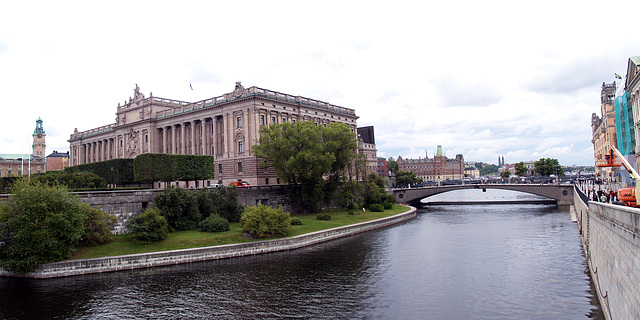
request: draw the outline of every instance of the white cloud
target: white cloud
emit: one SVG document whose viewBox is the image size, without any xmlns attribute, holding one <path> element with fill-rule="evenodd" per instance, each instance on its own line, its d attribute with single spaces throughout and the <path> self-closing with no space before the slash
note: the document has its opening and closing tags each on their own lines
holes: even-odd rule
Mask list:
<svg viewBox="0 0 640 320">
<path fill-rule="evenodd" d="M 192 102 L 233 91 L 235 81 L 357 109 L 360 126 L 374 125 L 379 155 L 423 158 L 426 151 L 431 157 L 440 144 L 449 156 L 464 153 L 465 159 L 495 163 L 499 155 L 509 163 L 555 156 L 564 164 L 592 164 L 590 113 L 599 111 L 600 84 L 613 81 L 613 73 L 624 74 L 628 57 L 640 55 L 640 47 L 628 33 L 636 24 L 628 18 L 606 26 L 593 22 L 602 20 L 603 6 L 576 1 L 523 3 L 508 1 L 393 2 L 361 1 L 312 3 L 293 1 L 222 3 L 143 1 L 112 1 L 107 4 L 73 1 L 50 2 L 6 3 L 0 23 L 0 103 L 7 122 L 0 127 L 0 153 L 18 153 L 25 143 L 28 148 L 37 117 L 44 119 L 48 150 L 68 151 L 68 138 L 75 128 L 85 130 L 114 122 L 116 106 L 131 97 L 136 83 L 144 94 Z M 614 1 L 606 7 L 621 8 L 630 3 Z"/>
</svg>

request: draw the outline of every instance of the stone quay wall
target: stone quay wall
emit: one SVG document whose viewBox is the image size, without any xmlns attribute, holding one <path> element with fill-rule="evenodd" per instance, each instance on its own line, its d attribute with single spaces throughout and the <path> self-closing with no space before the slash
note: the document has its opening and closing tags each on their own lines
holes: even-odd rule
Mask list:
<svg viewBox="0 0 640 320">
<path fill-rule="evenodd" d="M 586 203 L 579 197 L 574 197 L 574 209 L 582 238 L 582 242 L 592 279 L 606 319 L 640 319 L 640 209 L 604 203 L 590 201 Z"/>
<path fill-rule="evenodd" d="M 388 226 L 410 220 L 416 216 L 416 209 L 412 208 L 407 212 L 388 217 L 366 222 L 324 230 L 307 234 L 286 238 L 216 246 L 169 251 L 88 259 L 63 261 L 41 265 L 36 271 L 24 275 L 24 277 L 35 278 L 49 278 L 60 277 L 146 268 L 227 258 L 289 250 L 295 249 Z M 6 271 L 0 269 L 0 276 L 17 276 Z"/>
<path fill-rule="evenodd" d="M 134 216 L 140 213 L 145 209 L 152 206 L 156 194 L 162 191 L 162 189 L 148 189 L 146 190 L 101 191 L 93 192 L 80 192 L 76 193 L 84 203 L 113 215 L 117 218 L 117 223 L 112 232 L 118 234 L 126 232 L 126 222 Z M 262 204 L 276 208 L 281 205 L 285 211 L 292 212 L 292 207 L 285 193 L 284 189 L 280 186 L 261 186 L 259 187 L 250 187 L 236 188 L 238 195 L 238 201 L 245 206 L 254 206 L 258 204 Z"/>
</svg>

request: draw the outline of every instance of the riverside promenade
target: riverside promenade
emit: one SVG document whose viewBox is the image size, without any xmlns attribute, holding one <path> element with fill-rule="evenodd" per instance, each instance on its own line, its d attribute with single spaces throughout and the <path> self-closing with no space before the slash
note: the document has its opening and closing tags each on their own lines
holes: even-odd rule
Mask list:
<svg viewBox="0 0 640 320">
<path fill-rule="evenodd" d="M 61 277 L 156 267 L 236 257 L 281 251 L 292 250 L 336 239 L 401 223 L 416 217 L 416 208 L 412 207 L 408 211 L 393 216 L 315 232 L 292 237 L 268 240 L 216 246 L 128 255 L 114 256 L 90 259 L 68 260 L 40 265 L 36 271 L 21 275 L 15 275 L 0 268 L 0 276 L 8 276 L 34 278 L 50 278 Z"/>
</svg>

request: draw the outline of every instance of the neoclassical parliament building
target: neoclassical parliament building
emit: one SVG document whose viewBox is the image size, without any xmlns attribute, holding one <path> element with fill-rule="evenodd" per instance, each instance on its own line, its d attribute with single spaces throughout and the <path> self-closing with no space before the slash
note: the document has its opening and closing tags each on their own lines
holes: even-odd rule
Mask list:
<svg viewBox="0 0 640 320">
<path fill-rule="evenodd" d="M 133 158 L 142 153 L 164 153 L 214 156 L 216 172 L 214 181 L 221 181 L 224 186 L 241 179 L 253 185 L 279 184 L 275 173 L 259 166 L 257 158 L 251 154 L 251 147 L 259 141 L 259 127 L 276 123 L 303 121 L 312 121 L 324 126 L 332 122 L 341 122 L 350 126 L 355 135 L 357 128 L 355 110 L 307 98 L 255 87 L 246 88 L 237 81 L 233 92 L 197 102 L 187 102 L 155 97 L 151 92 L 147 98 L 136 84 L 133 96 L 123 104 L 118 104 L 115 123 L 84 131 L 75 130 L 69 139 L 71 165 L 76 165 L 119 158 Z M 375 165 L 375 148 L 369 148 L 366 157 Z"/>
</svg>

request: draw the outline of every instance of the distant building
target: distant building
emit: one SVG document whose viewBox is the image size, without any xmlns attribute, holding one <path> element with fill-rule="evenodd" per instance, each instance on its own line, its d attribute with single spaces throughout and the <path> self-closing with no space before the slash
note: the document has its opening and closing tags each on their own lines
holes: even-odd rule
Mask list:
<svg viewBox="0 0 640 320">
<path fill-rule="evenodd" d="M 357 128 L 358 140 L 359 153 L 364 155 L 366 163 L 366 176 L 373 172 L 377 172 L 378 165 L 377 162 L 377 152 L 375 143 L 374 126 L 368 126 L 364 127 Z"/>
<path fill-rule="evenodd" d="M 69 166 L 69 152 L 63 153 L 58 152 L 54 150 L 51 154 L 46 157 L 46 171 L 58 171 L 63 170 Z"/>
<path fill-rule="evenodd" d="M 274 171 L 260 166 L 260 160 L 251 153 L 252 148 L 258 141 L 260 128 L 270 124 L 301 121 L 312 121 L 321 127 L 333 122 L 345 123 L 355 135 L 357 117 L 354 110 L 307 98 L 255 87 L 246 88 L 236 81 L 235 89 L 231 92 L 196 102 L 187 102 L 144 95 L 136 84 L 134 96 L 117 107 L 115 123 L 83 131 L 75 130 L 70 136 L 70 166 L 121 158 L 133 158 L 144 153 L 155 153 L 201 155 L 214 155 L 215 178 L 205 182 L 209 184 L 221 181 L 225 185 L 242 179 L 252 185 L 272 185 L 280 183 Z M 375 146 L 365 145 L 366 152 L 375 154 Z M 376 156 L 371 159 L 375 165 Z"/>
<path fill-rule="evenodd" d="M 606 162 L 605 156 L 609 154 L 611 147 L 617 147 L 616 118 L 614 104 L 614 100 L 616 89 L 616 83 L 606 84 L 603 82 L 601 90 L 601 117 L 594 113 L 592 115 L 591 125 L 592 129 L 592 142 L 594 146 L 594 156 L 596 163 L 601 162 Z M 597 167 L 595 171 L 603 177 L 610 176 L 612 169 L 611 167 Z"/>
<path fill-rule="evenodd" d="M 384 177 L 388 177 L 390 174 L 389 164 L 386 158 L 382 157 L 377 157 L 377 167 L 376 171 L 380 176 Z"/>
<path fill-rule="evenodd" d="M 27 175 L 46 172 L 45 158 L 44 157 L 46 146 L 45 139 L 46 135 L 42 125 L 43 121 L 39 118 L 36 122 L 36 127 L 33 134 L 32 154 L 0 154 L 0 177 Z"/>
<path fill-rule="evenodd" d="M 398 157 L 397 161 L 399 169 L 400 170 L 413 172 L 417 177 L 427 181 L 460 180 L 464 178 L 465 168 L 464 159 L 462 154 L 458 154 L 455 158 L 451 159 L 445 156 L 440 145 L 438 145 L 436 153 L 433 158 L 429 158 L 427 154 L 425 154 L 425 158 L 413 159 L 403 159 L 402 157 Z"/>
<path fill-rule="evenodd" d="M 466 166 L 464 170 L 464 177 L 472 178 L 475 179 L 480 177 L 480 172 L 477 167 L 473 166 Z"/>
</svg>

